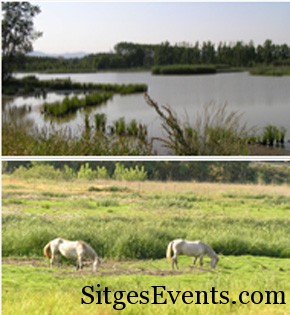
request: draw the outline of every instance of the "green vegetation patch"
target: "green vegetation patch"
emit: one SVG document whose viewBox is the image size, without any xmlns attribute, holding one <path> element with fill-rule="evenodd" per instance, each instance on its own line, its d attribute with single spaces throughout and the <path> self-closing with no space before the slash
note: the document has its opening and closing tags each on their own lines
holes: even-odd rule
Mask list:
<svg viewBox="0 0 290 315">
<path fill-rule="evenodd" d="M 90 186 L 88 189 L 88 191 L 93 192 L 128 192 L 130 189 L 126 187 L 114 186 L 98 187 L 94 186 Z"/>
<path fill-rule="evenodd" d="M 25 77 L 21 79 L 13 78 L 9 79 L 3 86 L 3 95 L 21 95 L 32 94 L 41 95 L 49 92 L 56 91 L 64 92 L 73 91 L 81 92 L 79 91 L 88 92 L 108 92 L 121 94 L 121 95 L 137 93 L 142 93 L 146 92 L 148 88 L 146 84 L 105 84 L 85 83 L 73 82 L 70 78 L 64 79 L 40 80 L 35 76 L 31 75 Z"/>
<path fill-rule="evenodd" d="M 73 113 L 82 108 L 92 106 L 96 106 L 106 102 L 114 95 L 110 92 L 102 92 L 98 93 L 94 92 L 89 94 L 82 98 L 75 96 L 71 98 L 65 97 L 63 101 L 59 102 L 50 103 L 46 103 L 42 106 L 45 113 L 56 117 L 61 117 L 71 113 Z"/>
<path fill-rule="evenodd" d="M 271 76 L 281 76 L 290 75 L 290 67 L 288 66 L 279 67 L 271 66 L 259 66 L 261 67 L 256 67 L 252 69 L 250 69 L 250 74 L 254 75 Z"/>
<path fill-rule="evenodd" d="M 204 268 L 190 268 L 191 261 L 190 257 L 180 257 L 179 262 L 181 271 L 170 272 L 170 265 L 165 259 L 155 260 L 114 262 L 110 261 L 104 261 L 97 276 L 91 274 L 89 265 L 81 272 L 75 271 L 73 265 L 64 265 L 60 268 L 49 269 L 46 260 L 22 260 L 4 259 L 2 270 L 2 311 L 6 314 L 43 314 L 49 312 L 56 314 L 71 314 L 75 313 L 88 314 L 99 312 L 111 314 L 113 310 L 112 304 L 99 304 L 81 305 L 81 298 L 87 298 L 82 293 L 82 288 L 87 285 L 95 285 L 100 284 L 100 291 L 106 287 L 113 292 L 121 290 L 140 292 L 146 290 L 150 290 L 152 286 L 165 286 L 167 290 L 194 291 L 201 290 L 209 293 L 213 286 L 218 291 L 229 291 L 230 300 L 236 300 L 238 295 L 242 291 L 269 290 L 284 291 L 287 298 L 290 292 L 290 280 L 289 259 L 243 256 L 238 257 L 230 256 L 222 256 L 218 268 L 212 272 Z M 238 304 L 217 305 L 210 303 L 206 305 L 201 304 L 187 305 L 178 300 L 175 305 L 127 304 L 125 310 L 126 314 L 175 314 L 178 308 L 178 314 L 193 314 L 218 315 L 234 313 L 242 314 L 257 313 L 278 314 L 276 313 L 287 314 L 290 310 L 288 305 L 255 304 L 251 303 L 246 305 Z M 168 293 L 163 297 L 169 299 Z M 209 260 L 205 260 L 206 265 Z"/>
<path fill-rule="evenodd" d="M 209 65 L 167 65 L 163 66 L 159 65 L 161 66 L 156 66 L 152 68 L 152 74 L 159 75 L 188 75 L 207 74 L 215 74 L 217 71 L 215 66 Z"/>
</svg>

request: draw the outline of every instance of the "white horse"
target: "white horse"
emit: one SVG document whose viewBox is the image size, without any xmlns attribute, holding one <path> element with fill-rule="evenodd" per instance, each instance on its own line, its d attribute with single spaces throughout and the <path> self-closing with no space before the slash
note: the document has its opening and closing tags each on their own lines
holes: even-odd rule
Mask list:
<svg viewBox="0 0 290 315">
<path fill-rule="evenodd" d="M 208 255 L 211 259 L 211 263 L 210 261 L 211 268 L 215 268 L 216 265 L 219 259 L 217 255 L 213 249 L 208 245 L 200 241 L 190 241 L 179 239 L 178 240 L 174 240 L 170 242 L 167 248 L 166 256 L 169 260 L 171 259 L 172 263 L 172 268 L 174 271 L 174 263 L 175 265 L 178 270 L 177 255 L 182 254 L 195 257 L 193 261 L 194 266 L 198 257 L 200 261 L 200 266 L 204 265 L 203 264 L 203 256 Z M 174 255 L 173 254 L 172 260 L 171 258 L 171 254 L 172 250 Z"/>
<path fill-rule="evenodd" d="M 76 270 L 82 269 L 83 265 L 83 258 L 89 258 L 93 260 L 93 272 L 97 272 L 98 267 L 101 262 L 101 260 L 97 255 L 93 248 L 88 244 L 83 241 L 71 241 L 60 238 L 56 238 L 48 243 L 43 249 L 44 255 L 50 259 L 50 267 L 51 269 L 55 260 L 59 263 L 59 256 L 60 254 L 67 258 L 77 258 Z"/>
</svg>

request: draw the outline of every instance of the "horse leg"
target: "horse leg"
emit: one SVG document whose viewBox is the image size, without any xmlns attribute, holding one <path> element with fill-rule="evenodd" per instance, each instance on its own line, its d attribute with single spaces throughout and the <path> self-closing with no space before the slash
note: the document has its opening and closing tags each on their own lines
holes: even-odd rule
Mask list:
<svg viewBox="0 0 290 315">
<path fill-rule="evenodd" d="M 82 269 L 83 268 L 82 257 L 81 255 L 78 255 L 77 264 L 77 270 L 80 269 Z"/>
<path fill-rule="evenodd" d="M 52 268 L 55 261 L 57 262 L 58 267 L 60 267 L 60 265 L 59 256 L 57 254 L 53 253 L 52 253 L 50 261 L 50 268 Z"/>
<path fill-rule="evenodd" d="M 54 267 L 53 266 L 54 258 L 54 254 L 52 254 L 50 260 L 50 268 Z"/>
<path fill-rule="evenodd" d="M 61 267 L 60 258 L 58 254 L 56 255 L 55 253 L 54 257 L 57 263 L 57 266 L 60 268 Z"/>
<path fill-rule="evenodd" d="M 174 255 L 172 258 L 172 270 L 174 270 L 174 265 L 176 265 L 176 269 L 178 270 L 179 269 L 178 266 L 177 255 Z"/>
<path fill-rule="evenodd" d="M 98 268 L 99 262 L 99 258 L 95 258 L 95 260 L 93 262 L 93 272 L 96 273 Z"/>
<path fill-rule="evenodd" d="M 203 266 L 203 256 L 200 256 L 200 266 Z"/>
<path fill-rule="evenodd" d="M 197 260 L 197 257 L 195 257 L 193 261 L 193 265 L 195 265 Z"/>
</svg>

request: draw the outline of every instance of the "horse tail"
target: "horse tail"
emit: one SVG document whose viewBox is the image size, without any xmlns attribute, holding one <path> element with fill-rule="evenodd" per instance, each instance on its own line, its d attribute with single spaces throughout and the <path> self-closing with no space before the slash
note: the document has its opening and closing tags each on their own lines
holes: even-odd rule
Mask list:
<svg viewBox="0 0 290 315">
<path fill-rule="evenodd" d="M 173 241 L 171 241 L 168 245 L 166 253 L 166 257 L 168 261 L 169 260 L 170 262 L 172 249 Z"/>
<path fill-rule="evenodd" d="M 43 249 L 44 256 L 48 257 L 50 259 L 52 255 L 51 250 L 51 246 L 49 242 Z"/>
</svg>

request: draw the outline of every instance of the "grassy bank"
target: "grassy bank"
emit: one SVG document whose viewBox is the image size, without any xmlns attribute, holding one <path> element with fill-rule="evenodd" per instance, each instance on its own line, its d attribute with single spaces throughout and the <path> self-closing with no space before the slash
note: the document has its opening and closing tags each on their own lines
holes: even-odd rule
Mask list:
<svg viewBox="0 0 290 315">
<path fill-rule="evenodd" d="M 102 288 L 107 287 L 114 292 L 118 290 L 135 291 L 150 290 L 152 286 L 166 286 L 166 290 L 203 290 L 209 293 L 213 286 L 218 291 L 229 291 L 230 303 L 214 305 L 209 299 L 209 305 L 193 304 L 186 305 L 179 300 L 175 304 L 159 305 L 126 304 L 125 314 L 189 314 L 283 314 L 289 312 L 289 305 L 253 304 L 232 304 L 241 291 L 283 290 L 287 296 L 290 292 L 289 246 L 289 186 L 179 183 L 175 182 L 129 182 L 112 180 L 87 181 L 83 180 L 65 181 L 20 179 L 6 174 L 3 178 L 2 251 L 3 264 L 2 273 L 2 311 L 6 314 L 35 314 L 44 313 L 59 314 L 90 313 L 94 312 L 112 314 L 116 312 L 111 304 L 81 305 L 81 298 L 90 299 L 82 294 L 83 286 L 100 284 Z M 50 239 L 60 236 L 73 239 L 82 239 L 90 243 L 104 259 L 98 274 L 93 276 L 88 262 L 83 271 L 77 273 L 71 263 L 64 263 L 61 268 L 49 269 L 47 260 L 42 257 L 42 248 Z M 218 267 L 213 272 L 208 269 L 210 259 L 206 258 L 204 268 L 190 268 L 191 257 L 181 256 L 179 260 L 180 271 L 170 272 L 170 264 L 164 259 L 166 246 L 171 239 L 180 237 L 191 239 L 202 239 L 213 247 L 221 258 Z"/>
<path fill-rule="evenodd" d="M 290 74 L 290 67 L 288 66 L 279 67 L 275 66 L 266 66 L 268 67 L 262 66 L 264 67 L 257 67 L 250 69 L 250 74 L 254 75 L 273 76 L 285 76 L 285 75 L 289 76 Z"/>
</svg>

